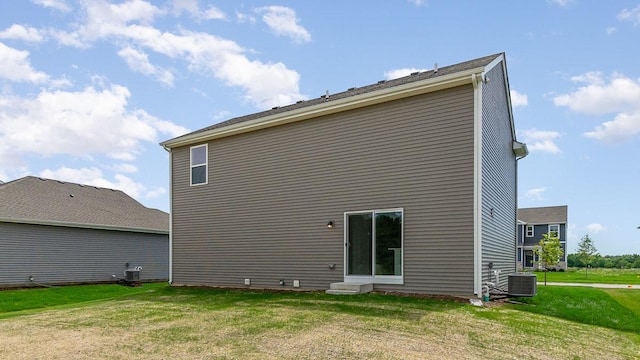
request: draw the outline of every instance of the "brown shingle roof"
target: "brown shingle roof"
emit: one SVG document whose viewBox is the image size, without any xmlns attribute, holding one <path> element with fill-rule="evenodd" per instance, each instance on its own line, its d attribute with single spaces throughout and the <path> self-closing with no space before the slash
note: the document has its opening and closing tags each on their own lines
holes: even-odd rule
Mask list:
<svg viewBox="0 0 640 360">
<path fill-rule="evenodd" d="M 567 223 L 568 206 L 565 205 L 561 206 L 540 207 L 532 208 L 519 208 L 517 219 L 523 221 L 528 224 L 540 224 Z"/>
<path fill-rule="evenodd" d="M 437 71 L 433 70 L 414 73 L 410 75 L 390 80 L 384 80 L 367 86 L 350 88 L 346 91 L 340 92 L 328 96 L 323 95 L 318 98 L 302 101 L 292 104 L 260 112 L 234 118 L 188 133 L 170 140 L 169 141 L 177 140 L 195 134 L 232 125 L 294 110 L 321 104 L 327 102 L 347 98 L 354 96 L 386 89 L 406 84 L 438 77 L 483 67 L 488 65 L 498 57 L 505 53 L 499 53 L 452 65 L 439 68 Z"/>
<path fill-rule="evenodd" d="M 138 202 L 121 191 L 97 187 L 28 176 L 0 185 L 0 221 L 57 225 L 81 227 L 111 229 L 158 233 L 169 233 L 169 215 L 163 211 L 148 208 Z"/>
</svg>

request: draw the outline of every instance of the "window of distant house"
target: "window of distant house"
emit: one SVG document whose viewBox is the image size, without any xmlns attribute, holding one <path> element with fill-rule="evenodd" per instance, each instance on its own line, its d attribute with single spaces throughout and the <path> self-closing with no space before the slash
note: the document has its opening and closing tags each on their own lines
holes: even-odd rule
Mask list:
<svg viewBox="0 0 640 360">
<path fill-rule="evenodd" d="M 526 237 L 533 237 L 534 235 L 534 229 L 533 225 L 527 225 L 526 228 Z"/>
<path fill-rule="evenodd" d="M 207 144 L 196 146 L 190 148 L 190 172 L 191 185 L 199 185 L 207 183 L 207 165 L 208 159 L 207 148 Z"/>
<path fill-rule="evenodd" d="M 557 224 L 550 224 L 548 230 L 549 236 L 559 238 L 559 230 L 560 226 Z"/>
</svg>

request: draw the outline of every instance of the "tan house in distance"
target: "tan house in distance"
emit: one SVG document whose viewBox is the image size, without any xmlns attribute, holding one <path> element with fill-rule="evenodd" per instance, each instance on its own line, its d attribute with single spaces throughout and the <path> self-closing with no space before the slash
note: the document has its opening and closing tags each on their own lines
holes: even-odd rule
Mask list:
<svg viewBox="0 0 640 360">
<path fill-rule="evenodd" d="M 304 290 L 346 289 L 342 285 L 365 285 L 369 289 L 407 293 L 481 295 L 482 285 L 492 279 L 494 269 L 505 274 L 516 271 L 517 160 L 527 155 L 526 146 L 516 140 L 505 57 L 502 53 L 364 86 L 225 121 L 161 143 L 170 154 L 171 188 L 170 282 L 174 285 Z M 503 275 L 500 286 L 506 287 L 507 277 Z"/>
</svg>

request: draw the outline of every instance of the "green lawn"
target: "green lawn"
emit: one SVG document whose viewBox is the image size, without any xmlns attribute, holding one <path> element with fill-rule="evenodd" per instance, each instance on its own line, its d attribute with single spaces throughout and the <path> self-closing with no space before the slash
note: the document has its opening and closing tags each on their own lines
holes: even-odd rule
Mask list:
<svg viewBox="0 0 640 360">
<path fill-rule="evenodd" d="M 640 284 L 640 269 L 618 269 L 592 268 L 585 272 L 585 269 L 570 268 L 569 270 L 564 272 L 558 271 L 550 271 L 546 273 L 547 277 L 547 282 L 560 282 L 583 283 L 596 283 L 619 284 L 623 284 L 636 285 Z M 537 276 L 539 282 L 544 280 L 545 272 L 534 272 Z"/>
<path fill-rule="evenodd" d="M 59 287 L 10 290 L 0 291 L 0 318 L 24 311 L 35 309 L 40 309 L 58 306 L 72 306 L 79 303 L 117 298 L 119 297 L 142 293 L 169 286 L 165 283 L 146 283 L 141 286 L 135 287 L 130 287 L 112 284 L 96 285 L 63 286 Z"/>
<path fill-rule="evenodd" d="M 474 307 L 465 302 L 446 301 L 430 298 L 369 294 L 354 296 L 334 296 L 318 292 L 273 292 L 196 288 L 170 287 L 163 283 L 134 288 L 117 285 L 76 286 L 43 289 L 0 291 L 0 358 L 24 359 L 39 358 L 82 358 L 145 359 L 168 358 L 245 359 L 422 359 L 467 358 L 588 359 L 596 358 L 635 359 L 640 356 L 640 290 L 540 286 L 536 297 L 515 299 L 522 303 L 483 307 Z"/>
<path fill-rule="evenodd" d="M 561 286 L 539 286 L 537 295 L 530 298 L 515 298 L 526 305 L 513 305 L 512 308 L 522 311 L 546 315 L 582 323 L 640 334 L 640 290 L 634 289 L 602 289 L 587 287 Z"/>
</svg>

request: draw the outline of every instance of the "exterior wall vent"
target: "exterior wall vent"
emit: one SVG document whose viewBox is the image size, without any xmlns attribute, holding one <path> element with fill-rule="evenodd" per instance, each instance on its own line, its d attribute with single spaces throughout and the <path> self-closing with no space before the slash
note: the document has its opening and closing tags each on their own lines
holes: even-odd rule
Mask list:
<svg viewBox="0 0 640 360">
<path fill-rule="evenodd" d="M 523 273 L 515 273 L 508 276 L 508 295 L 518 297 L 532 297 L 536 295 L 537 291 L 537 277 L 535 274 Z"/>
</svg>

